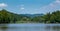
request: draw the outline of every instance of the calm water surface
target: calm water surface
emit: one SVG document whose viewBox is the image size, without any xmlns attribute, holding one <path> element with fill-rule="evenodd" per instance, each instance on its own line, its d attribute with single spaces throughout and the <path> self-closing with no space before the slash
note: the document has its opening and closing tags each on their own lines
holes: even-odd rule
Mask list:
<svg viewBox="0 0 60 31">
<path fill-rule="evenodd" d="M 0 27 L 0 31 L 60 31 L 60 24 L 8 24 L 4 25 L 8 28 L 2 28 Z M 5 26 L 3 25 L 0 25 L 1 26 Z"/>
</svg>

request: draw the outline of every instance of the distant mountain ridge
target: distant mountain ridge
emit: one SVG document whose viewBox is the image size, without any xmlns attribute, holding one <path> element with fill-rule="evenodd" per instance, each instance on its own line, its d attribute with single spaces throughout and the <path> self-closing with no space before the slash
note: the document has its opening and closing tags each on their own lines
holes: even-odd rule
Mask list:
<svg viewBox="0 0 60 31">
<path fill-rule="evenodd" d="M 21 14 L 19 15 L 30 17 L 42 16 L 45 14 Z"/>
<path fill-rule="evenodd" d="M 19 16 L 23 16 L 32 17 L 39 16 L 43 16 L 45 14 L 16 14 L 8 11 L 4 9 L 0 11 L 0 14 L 2 12 L 3 13 L 15 15 Z"/>
<path fill-rule="evenodd" d="M 44 14 L 18 14 L 11 12 L 8 11 L 4 9 L 0 11 L 0 23 L 16 23 L 16 21 L 21 21 L 24 22 L 22 21 L 28 22 L 26 21 L 31 21 L 32 19 L 33 18 L 37 16 L 42 16 Z"/>
</svg>

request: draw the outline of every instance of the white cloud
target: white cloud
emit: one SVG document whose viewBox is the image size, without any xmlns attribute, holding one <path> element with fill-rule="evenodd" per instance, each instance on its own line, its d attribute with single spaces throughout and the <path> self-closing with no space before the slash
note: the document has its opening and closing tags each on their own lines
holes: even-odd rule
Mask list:
<svg viewBox="0 0 60 31">
<path fill-rule="evenodd" d="M 23 10 L 26 8 L 22 7 L 19 9 Z"/>
<path fill-rule="evenodd" d="M 25 9 L 23 4 L 20 5 L 20 10 L 24 10 Z"/>
<path fill-rule="evenodd" d="M 56 0 L 57 3 L 60 3 L 60 0 Z"/>
<path fill-rule="evenodd" d="M 51 12 L 52 12 L 56 10 L 60 10 L 60 0 L 55 0 L 55 1 L 47 5 L 40 8 L 40 9 L 42 12 L 42 13 L 46 12 L 44 13 Z"/>
<path fill-rule="evenodd" d="M 3 7 L 7 7 L 8 5 L 4 3 L 0 3 L 0 7 L 3 8 Z"/>
</svg>

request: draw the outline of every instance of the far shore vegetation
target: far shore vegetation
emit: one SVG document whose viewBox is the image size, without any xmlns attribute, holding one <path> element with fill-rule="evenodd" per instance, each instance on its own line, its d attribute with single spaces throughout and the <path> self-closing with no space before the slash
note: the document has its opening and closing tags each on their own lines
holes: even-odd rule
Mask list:
<svg viewBox="0 0 60 31">
<path fill-rule="evenodd" d="M 4 24 L 17 23 L 60 23 L 60 11 L 58 10 L 55 11 L 51 13 L 50 12 L 42 15 L 37 16 L 33 15 L 35 16 L 29 16 L 31 15 L 27 16 L 22 14 L 16 14 L 8 11 L 4 9 L 0 10 L 0 24 Z M 37 15 L 37 14 L 36 13 L 36 15 Z"/>
</svg>

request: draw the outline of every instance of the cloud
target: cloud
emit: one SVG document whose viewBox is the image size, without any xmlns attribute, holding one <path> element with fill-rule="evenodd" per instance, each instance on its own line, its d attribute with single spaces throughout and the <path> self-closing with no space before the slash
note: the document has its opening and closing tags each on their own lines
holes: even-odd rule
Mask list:
<svg viewBox="0 0 60 31">
<path fill-rule="evenodd" d="M 42 12 L 43 13 L 52 12 L 56 10 L 60 10 L 60 0 L 56 0 L 51 3 L 47 5 L 40 8 L 40 9 Z"/>
<path fill-rule="evenodd" d="M 22 7 L 19 9 L 23 10 L 26 8 Z"/>
<path fill-rule="evenodd" d="M 0 8 L 7 7 L 8 5 L 4 3 L 0 3 Z"/>
<path fill-rule="evenodd" d="M 25 9 L 23 4 L 20 5 L 20 10 L 24 10 Z"/>
<path fill-rule="evenodd" d="M 57 3 L 60 3 L 60 0 L 56 0 Z"/>
</svg>

